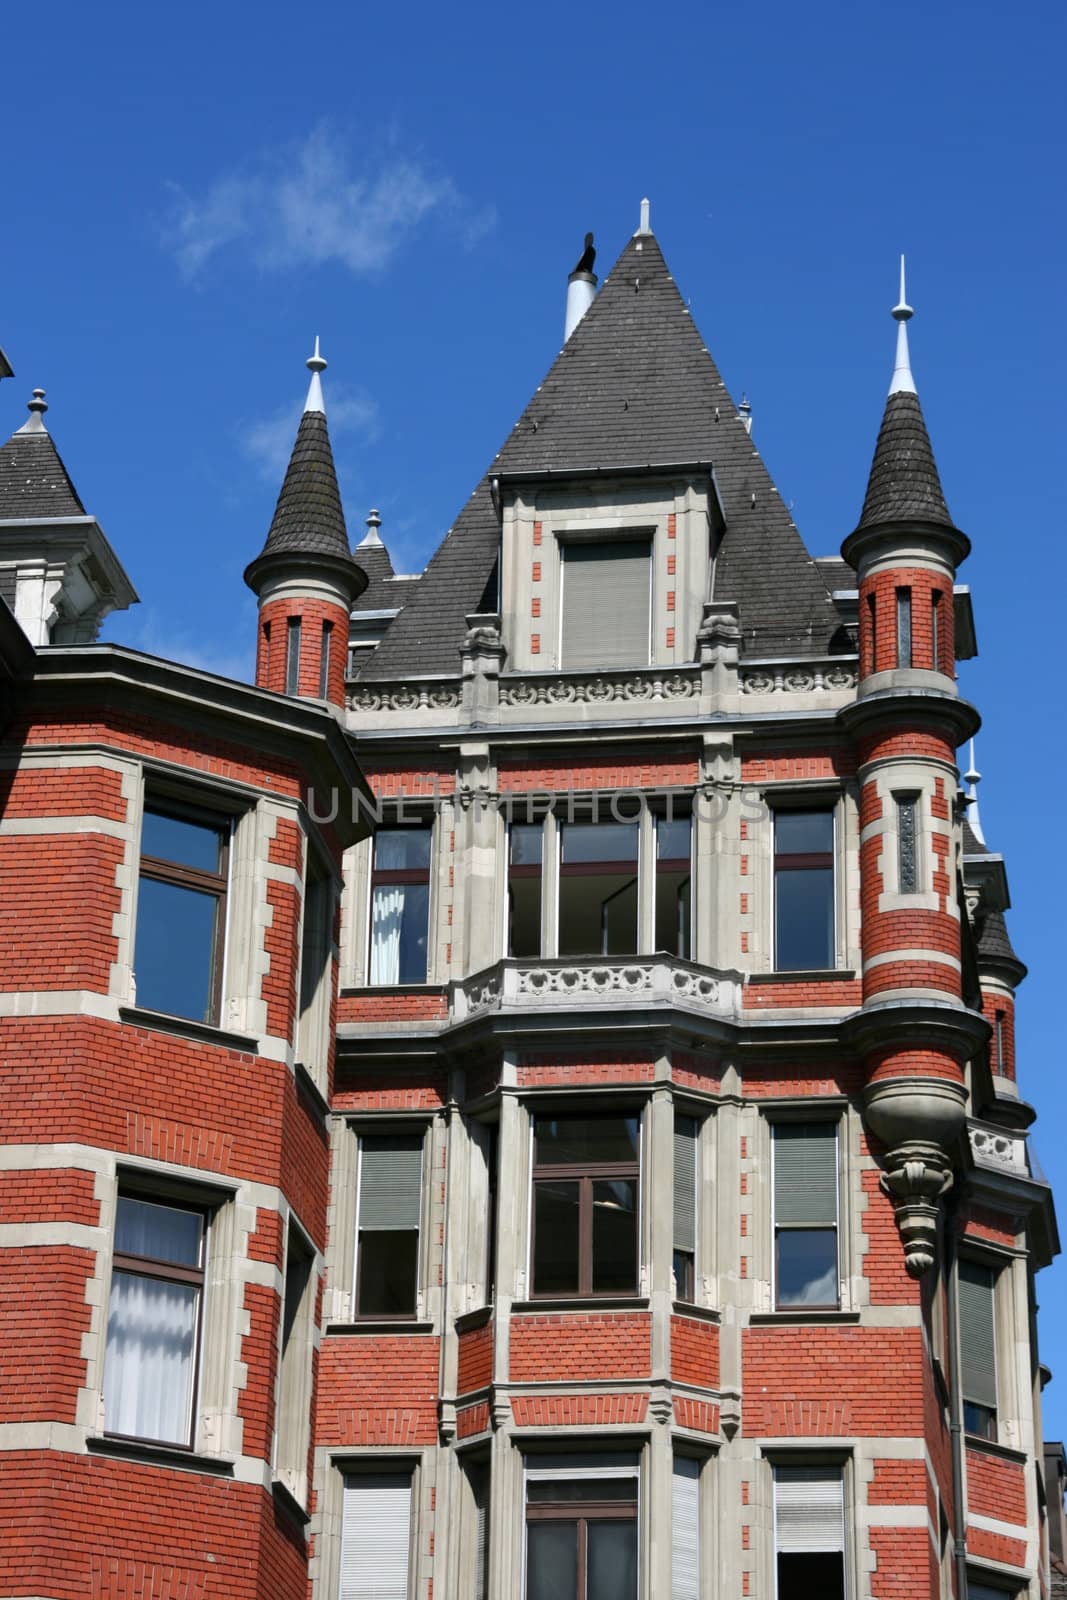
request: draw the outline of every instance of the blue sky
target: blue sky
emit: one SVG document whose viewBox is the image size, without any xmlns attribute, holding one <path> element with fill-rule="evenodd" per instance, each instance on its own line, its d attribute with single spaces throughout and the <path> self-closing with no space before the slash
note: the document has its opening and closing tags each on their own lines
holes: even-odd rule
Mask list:
<svg viewBox="0 0 1067 1600">
<path fill-rule="evenodd" d="M 566 276 L 591 226 L 605 271 L 637 224 L 640 196 L 651 196 L 653 227 L 730 389 L 752 399 L 756 440 L 813 554 L 833 553 L 857 516 L 892 362 L 896 255 L 908 252 L 913 361 L 950 508 L 975 545 L 961 576 L 974 590 L 981 657 L 962 669 L 962 689 L 981 709 L 982 813 L 989 841 L 1009 857 L 1013 939 L 1032 970 L 1019 1006 L 1022 1091 L 1041 1109 L 1035 1142 L 1050 1177 L 1067 1197 L 1067 1144 L 1058 1135 L 1067 1106 L 1057 1009 L 1062 940 L 1054 858 L 1065 789 L 1062 731 L 1064 252 L 1063 7 L 1051 4 L 745 5 L 462 7 L 188 3 L 180 7 L 12 7 L 4 22 L 4 172 L 0 339 L 18 375 L 0 389 L 0 438 L 16 428 L 32 385 L 48 389 L 49 424 L 84 500 L 125 560 L 143 604 L 105 625 L 108 638 L 245 676 L 253 658 L 254 604 L 240 576 L 264 538 L 307 379 L 303 363 L 317 332 L 329 361 L 326 399 L 351 533 L 375 504 L 399 569 L 424 564 L 560 346 Z M 1039 1279 L 1044 1360 L 1061 1372 L 1045 1396 L 1049 1436 L 1067 1437 L 1067 1268 L 1061 1262 Z"/>
</svg>

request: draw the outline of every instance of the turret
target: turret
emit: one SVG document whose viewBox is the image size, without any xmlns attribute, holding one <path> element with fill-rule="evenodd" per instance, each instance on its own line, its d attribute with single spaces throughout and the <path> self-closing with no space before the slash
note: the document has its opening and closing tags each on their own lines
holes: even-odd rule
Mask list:
<svg viewBox="0 0 1067 1600">
<path fill-rule="evenodd" d="M 964 1066 L 985 1038 L 985 1024 L 962 1004 L 961 909 L 955 872 L 958 801 L 957 747 L 978 723 L 973 709 L 958 698 L 954 672 L 953 590 L 956 568 L 969 551 L 969 542 L 950 520 L 912 375 L 906 328 L 913 311 L 906 300 L 902 259 L 896 361 L 859 524 L 843 543 L 842 555 L 858 572 L 860 613 L 860 678 L 856 700 L 843 718 L 858 747 L 861 791 L 861 886 L 863 1006 L 853 1025 L 867 1065 L 866 1114 L 871 1129 L 888 1148 L 882 1183 L 895 1202 L 909 1270 L 917 1276 L 932 1263 L 938 1200 L 952 1182 L 949 1153 L 963 1123 L 965 1103 Z"/>
<path fill-rule="evenodd" d="M 268 535 L 260 555 L 245 569 L 245 580 L 257 595 L 260 610 L 255 683 L 261 687 L 295 696 L 325 700 L 340 708 L 344 703 L 345 663 L 351 607 L 368 582 L 349 548 L 327 426 L 321 380 L 326 365 L 316 337 L 314 354 L 306 362 L 312 374 L 305 406 Z"/>
</svg>

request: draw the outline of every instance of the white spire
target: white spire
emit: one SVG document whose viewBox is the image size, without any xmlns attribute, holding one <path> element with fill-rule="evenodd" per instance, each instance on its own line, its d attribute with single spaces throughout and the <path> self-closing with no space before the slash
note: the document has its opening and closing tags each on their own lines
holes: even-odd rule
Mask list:
<svg viewBox="0 0 1067 1600">
<path fill-rule="evenodd" d="M 913 314 L 913 309 L 907 304 L 905 286 L 905 259 L 903 254 L 900 259 L 900 302 L 892 309 L 892 315 L 898 324 L 898 330 L 895 365 L 888 394 L 901 393 L 917 393 L 911 369 L 906 324 Z"/>
<path fill-rule="evenodd" d="M 305 413 L 310 412 L 318 412 L 325 415 L 325 409 L 320 374 L 327 368 L 327 362 L 320 354 L 320 339 L 316 335 L 313 355 L 307 359 L 306 364 L 312 375 L 304 409 Z"/>
<path fill-rule="evenodd" d="M 378 510 L 372 507 L 366 519 L 368 531 L 356 548 L 364 548 L 368 546 L 383 546 L 379 531 L 382 519 Z"/>
<path fill-rule="evenodd" d="M 639 227 L 636 233 L 644 235 L 651 234 L 650 213 L 650 200 L 646 197 L 641 200 L 640 207 L 640 218 Z"/>
<path fill-rule="evenodd" d="M 980 821 L 977 796 L 977 786 L 981 779 L 981 775 L 976 766 L 975 757 L 975 746 L 973 736 L 969 744 L 969 767 L 964 776 L 964 781 L 969 785 L 968 796 L 967 820 L 971 830 L 977 840 L 983 847 L 986 843 Z"/>
<path fill-rule="evenodd" d="M 26 422 L 15 432 L 19 434 L 42 433 L 47 432 L 43 418 L 43 414 L 49 409 L 45 397 L 45 390 L 38 388 L 33 390 L 31 399 L 27 404 L 30 415 Z"/>
</svg>

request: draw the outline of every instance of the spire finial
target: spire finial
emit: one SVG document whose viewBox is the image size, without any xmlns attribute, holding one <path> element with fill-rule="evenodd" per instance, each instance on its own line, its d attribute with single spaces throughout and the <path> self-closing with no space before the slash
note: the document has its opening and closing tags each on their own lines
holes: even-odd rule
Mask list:
<svg viewBox="0 0 1067 1600">
<path fill-rule="evenodd" d="M 20 434 L 33 433 L 42 433 L 47 431 L 43 420 L 44 414 L 48 409 L 48 405 L 45 399 L 45 389 L 35 388 L 32 392 L 32 399 L 26 404 L 30 415 L 26 422 L 16 431 Z"/>
<path fill-rule="evenodd" d="M 905 256 L 900 257 L 900 295 L 898 304 L 892 309 L 892 316 L 897 321 L 898 329 L 895 365 L 888 394 L 901 393 L 917 393 L 911 369 L 906 324 L 913 314 L 913 308 L 907 303 L 905 281 Z"/>
<path fill-rule="evenodd" d="M 373 546 L 382 544 L 379 532 L 382 522 L 380 512 L 375 508 L 371 508 L 365 520 L 368 531 L 360 543 L 360 547 Z"/>
<path fill-rule="evenodd" d="M 977 768 L 975 757 L 975 744 L 973 736 L 969 743 L 969 765 L 963 779 L 969 786 L 967 798 L 968 804 L 967 819 L 972 832 L 979 843 L 985 848 L 986 843 L 982 829 L 978 808 L 977 786 L 981 779 L 981 774 Z"/>
<path fill-rule="evenodd" d="M 320 341 L 317 335 L 313 354 L 307 359 L 306 364 L 312 375 L 304 410 L 308 412 L 319 412 L 325 415 L 325 410 L 320 375 L 326 368 L 329 363 L 320 355 Z"/>
<path fill-rule="evenodd" d="M 637 231 L 640 234 L 651 234 L 650 213 L 650 200 L 646 197 L 640 201 L 640 218 L 639 227 Z"/>
</svg>

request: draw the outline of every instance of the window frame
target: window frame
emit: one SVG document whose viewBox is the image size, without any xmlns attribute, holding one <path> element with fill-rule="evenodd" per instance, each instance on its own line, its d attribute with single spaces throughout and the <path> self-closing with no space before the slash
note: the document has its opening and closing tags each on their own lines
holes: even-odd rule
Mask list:
<svg viewBox="0 0 1067 1600">
<path fill-rule="evenodd" d="M 780 1593 L 779 1562 L 782 1553 L 779 1548 L 778 1506 L 779 1500 L 779 1473 L 784 1469 L 822 1469 L 836 1474 L 840 1487 L 841 1531 L 841 1600 L 851 1600 L 853 1588 L 851 1577 L 851 1552 L 852 1522 L 850 1518 L 850 1483 L 848 1473 L 851 1458 L 815 1451 L 804 1453 L 791 1451 L 785 1452 L 775 1451 L 770 1457 L 771 1477 L 771 1548 L 773 1567 L 773 1598 L 779 1600 Z M 838 1553 L 831 1547 L 821 1553 Z"/>
<path fill-rule="evenodd" d="M 895 591 L 897 643 L 896 666 L 898 670 L 907 670 L 912 668 L 914 661 L 914 638 L 913 591 L 911 585 L 897 586 Z"/>
<path fill-rule="evenodd" d="M 639 670 L 653 664 L 656 562 L 657 539 L 655 526 L 645 525 L 639 527 L 600 529 L 591 535 L 575 530 L 557 530 L 555 535 L 559 576 L 559 596 L 556 635 L 556 657 L 559 671 L 589 672 L 627 670 Z M 564 661 L 564 631 L 567 581 L 566 574 L 568 552 L 573 549 L 595 547 L 601 548 L 621 545 L 643 545 L 647 553 L 648 598 L 646 643 L 643 660 L 602 662 L 598 665 L 577 666 L 569 665 Z"/>
<path fill-rule="evenodd" d="M 414 822 L 383 821 L 371 841 L 371 854 L 367 908 L 365 952 L 367 986 L 375 988 L 420 987 L 428 985 L 435 952 L 433 948 L 436 833 L 434 817 Z M 375 980 L 373 976 L 374 906 L 376 889 L 390 885 L 427 885 L 425 956 L 425 971 L 420 979 Z M 376 864 L 379 834 L 384 832 L 423 832 L 429 836 L 426 868 L 379 869 Z"/>
<path fill-rule="evenodd" d="M 298 697 L 300 690 L 300 677 L 302 650 L 302 617 L 298 615 L 287 617 L 285 679 L 285 693 L 292 697 Z"/>
<path fill-rule="evenodd" d="M 542 1467 L 536 1466 L 537 1456 L 528 1452 L 524 1453 L 522 1495 L 523 1528 L 522 1549 L 522 1594 L 525 1599 L 529 1591 L 529 1527 L 531 1522 L 573 1523 L 577 1525 L 575 1587 L 577 1600 L 586 1600 L 588 1522 L 593 1521 L 633 1522 L 636 1544 L 635 1572 L 638 1595 L 641 1591 L 641 1465 L 639 1453 L 633 1452 L 633 1464 L 617 1464 L 608 1454 L 604 1467 L 597 1467 L 593 1453 L 575 1450 L 573 1466 L 561 1465 Z M 634 1491 L 632 1499 L 572 1500 L 529 1502 L 529 1482 L 553 1482 L 585 1481 L 593 1482 L 632 1480 Z M 565 1460 L 565 1451 L 561 1450 L 558 1459 Z"/>
<path fill-rule="evenodd" d="M 673 1108 L 674 1167 L 672 1189 L 672 1276 L 674 1301 L 684 1305 L 697 1305 L 698 1265 L 701 1241 L 700 1214 L 700 1179 L 702 1120 L 692 1112 L 676 1104 Z M 693 1213 L 693 1245 L 688 1251 L 679 1249 L 677 1241 L 678 1209 L 678 1169 L 677 1157 L 680 1123 L 690 1123 L 693 1131 L 686 1136 L 692 1139 L 693 1181 L 692 1205 Z M 687 1257 L 685 1279 L 680 1275 L 678 1269 L 678 1256 Z"/>
<path fill-rule="evenodd" d="M 843 1230 L 842 1208 L 843 1190 L 841 1167 L 842 1151 L 842 1116 L 786 1116 L 774 1116 L 769 1122 L 771 1145 L 770 1210 L 772 1258 L 771 1287 L 771 1302 L 774 1313 L 793 1314 L 836 1312 L 843 1309 L 842 1284 L 845 1276 L 842 1262 Z M 834 1130 L 835 1219 L 833 1226 L 804 1224 L 794 1226 L 779 1224 L 777 1212 L 777 1172 L 776 1137 L 778 1128 L 795 1128 L 799 1126 L 828 1126 Z M 836 1295 L 832 1302 L 779 1302 L 780 1267 L 779 1235 L 781 1231 L 790 1232 L 814 1231 L 833 1232 L 835 1249 L 835 1273 Z"/>
<path fill-rule="evenodd" d="M 965 1249 L 956 1258 L 957 1335 L 959 1370 L 959 1392 L 964 1436 L 977 1442 L 997 1444 L 1000 1440 L 1000 1420 L 1003 1407 L 1000 1372 L 1000 1340 L 998 1326 L 1000 1310 L 999 1284 L 1005 1264 L 975 1251 Z M 982 1402 L 967 1399 L 964 1388 L 963 1357 L 961 1339 L 963 1320 L 959 1283 L 959 1269 L 965 1265 L 988 1273 L 990 1278 L 990 1301 L 992 1344 L 992 1388 L 995 1398 L 995 1406 L 989 1407 Z M 983 1413 L 984 1428 L 973 1428 L 968 1425 L 968 1407 L 976 1408 Z"/>
<path fill-rule="evenodd" d="M 418 1558 L 417 1528 L 419 1517 L 419 1500 L 422 1459 L 419 1455 L 404 1454 L 400 1456 L 380 1455 L 376 1457 L 344 1455 L 334 1453 L 333 1462 L 338 1482 L 336 1506 L 336 1536 L 332 1554 L 335 1565 L 331 1584 L 327 1585 L 326 1593 L 341 1596 L 345 1527 L 345 1501 L 348 1484 L 364 1480 L 388 1478 L 407 1481 L 408 1489 L 406 1576 L 405 1595 L 410 1596 L 417 1576 Z"/>
<path fill-rule="evenodd" d="M 910 789 L 893 792 L 897 841 L 897 890 L 900 895 L 919 895 L 924 892 L 921 842 L 923 837 L 922 796 L 919 790 Z M 910 873 L 906 874 L 906 831 L 904 818 L 910 813 L 910 846 L 911 854 Z"/>
<path fill-rule="evenodd" d="M 415 1322 L 419 1320 L 424 1287 L 425 1207 L 429 1123 L 421 1123 L 416 1126 L 406 1125 L 354 1129 L 356 1141 L 355 1186 L 350 1314 L 352 1323 Z M 399 1139 L 409 1139 L 419 1145 L 419 1185 L 418 1222 L 415 1228 L 399 1228 L 369 1231 L 414 1232 L 416 1236 L 413 1304 L 410 1311 L 366 1312 L 360 1311 L 360 1276 L 362 1264 L 361 1224 L 364 1141 L 368 1139 Z"/>
<path fill-rule="evenodd" d="M 336 879 L 331 865 L 308 837 L 306 841 L 302 886 L 299 967 L 296 998 L 295 1042 L 296 1057 L 322 1093 L 326 1093 L 330 1042 L 330 1014 L 333 992 L 334 932 L 337 903 Z M 321 967 L 311 993 L 307 991 L 309 959 L 317 964 L 321 957 Z"/>
<path fill-rule="evenodd" d="M 561 1113 L 553 1113 L 549 1108 L 534 1108 L 530 1115 L 529 1266 L 530 1301 L 566 1299 L 601 1300 L 638 1297 L 640 1292 L 642 1244 L 642 1172 L 645 1133 L 643 1107 L 620 1106 L 610 1111 L 591 1110 L 586 1114 L 576 1107 L 569 1107 Z M 571 1291 L 538 1291 L 536 1278 L 537 1219 L 536 1184 L 554 1182 L 577 1182 L 579 1187 L 579 1214 L 578 1289 Z M 588 1162 L 541 1164 L 537 1162 L 537 1120 L 555 1115 L 582 1119 L 634 1116 L 637 1121 L 637 1159 L 632 1162 Z M 634 1276 L 632 1289 L 597 1290 L 593 1288 L 593 1189 L 596 1182 L 633 1181 L 635 1192 L 634 1230 Z"/>
<path fill-rule="evenodd" d="M 166 1012 L 143 1002 L 138 986 L 137 1003 L 140 1008 L 193 1023 L 217 1027 L 221 1025 L 225 994 L 231 882 L 236 817 L 233 811 L 174 796 L 170 791 L 146 780 L 139 827 L 137 877 L 137 902 L 130 944 L 131 964 L 136 979 L 137 938 L 144 907 L 139 885 L 144 878 L 215 898 L 209 1002 L 206 1017 L 191 1017 L 179 1012 Z M 211 829 L 220 835 L 220 865 L 217 873 L 145 853 L 143 848 L 145 815 L 158 816 Z"/>
<path fill-rule="evenodd" d="M 692 960 L 694 944 L 694 905 L 693 886 L 694 872 L 693 863 L 695 834 L 692 809 L 687 807 L 684 816 L 676 816 L 672 805 L 670 817 L 659 811 L 652 810 L 651 863 L 646 875 L 650 881 L 651 893 L 650 919 L 651 923 L 653 953 L 658 953 L 659 948 L 656 942 L 656 924 L 661 875 L 687 867 L 688 875 L 684 881 L 689 887 L 689 904 L 688 925 L 685 931 L 686 950 L 684 954 L 676 951 L 665 951 L 671 959 Z M 659 831 L 662 823 L 673 824 L 684 820 L 689 823 L 689 857 L 666 857 L 661 859 L 659 853 Z M 639 920 L 640 916 L 640 897 L 639 893 Z"/>
<path fill-rule="evenodd" d="M 807 971 L 833 971 L 839 969 L 842 913 L 838 902 L 842 850 L 841 791 L 835 791 L 834 795 L 812 796 L 797 794 L 769 796 L 767 800 L 771 823 L 771 907 L 770 928 L 771 970 L 776 973 L 793 973 Z M 816 869 L 829 870 L 832 923 L 830 934 L 830 966 L 783 967 L 779 963 L 778 875 L 780 871 Z M 777 823 L 779 814 L 816 814 L 829 814 L 831 819 L 832 841 L 830 850 L 818 852 L 779 852 L 777 846 Z"/>
<path fill-rule="evenodd" d="M 101 1391 L 104 1403 L 104 1438 L 194 1454 L 197 1447 L 198 1416 L 205 1326 L 211 1224 L 216 1206 L 207 1200 L 198 1201 L 175 1196 L 165 1190 L 147 1186 L 143 1187 L 123 1179 L 116 1191 L 106 1310 L 104 1319 Z M 111 1305 L 115 1272 L 194 1287 L 198 1290 L 195 1319 L 188 1423 L 185 1440 L 171 1440 L 149 1435 L 129 1434 L 106 1426 L 106 1377 Z M 114 1243 L 118 1220 L 118 1209 L 124 1199 L 158 1205 L 198 1216 L 201 1220 L 200 1263 L 197 1268 L 118 1250 Z"/>
</svg>

